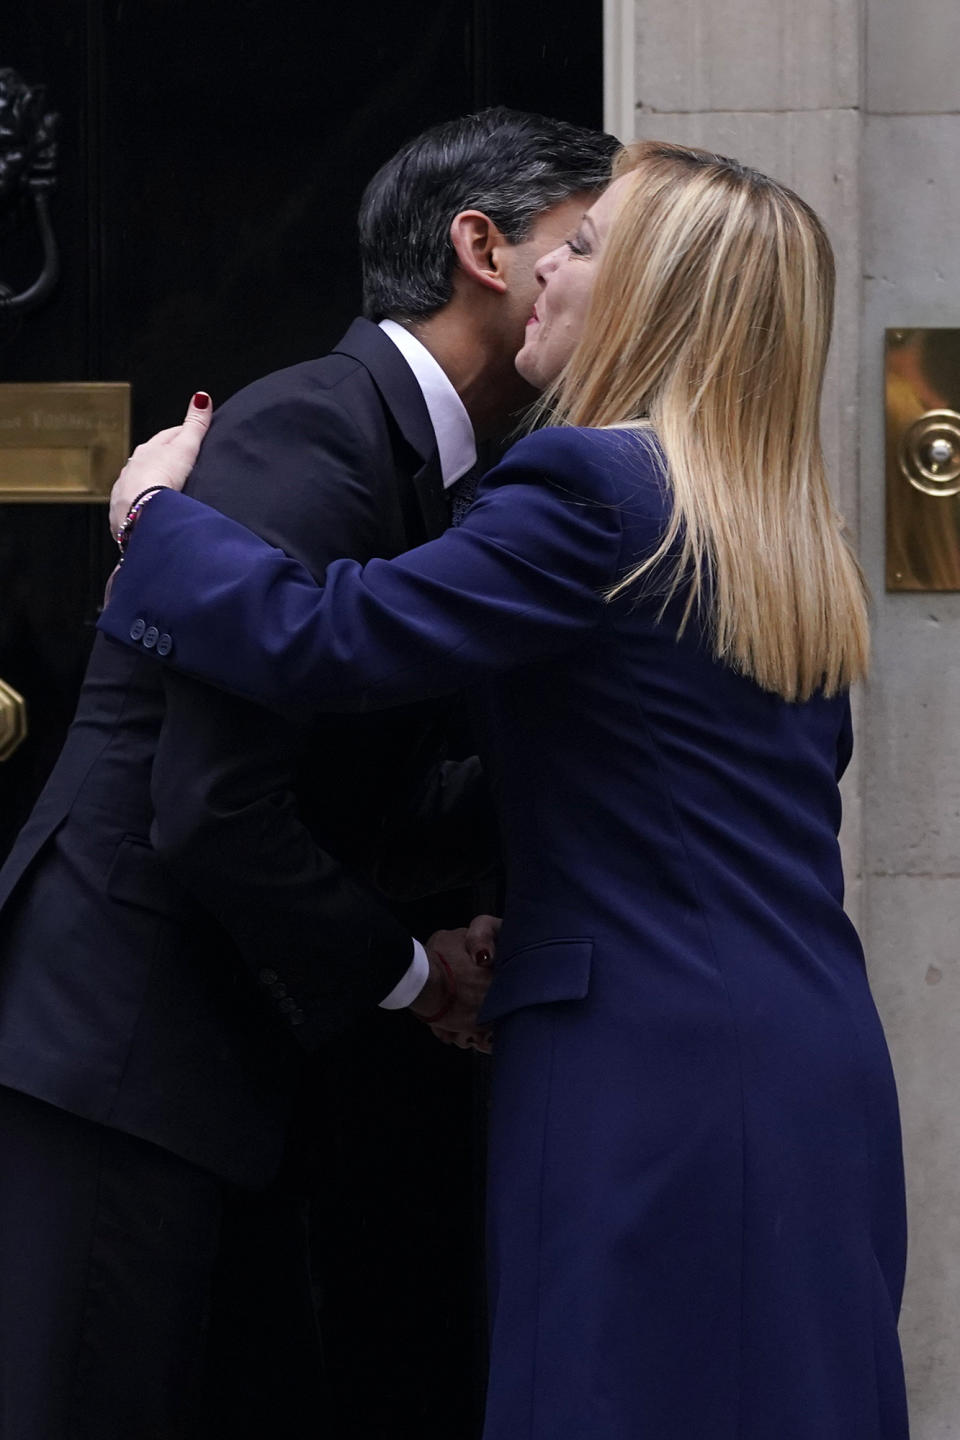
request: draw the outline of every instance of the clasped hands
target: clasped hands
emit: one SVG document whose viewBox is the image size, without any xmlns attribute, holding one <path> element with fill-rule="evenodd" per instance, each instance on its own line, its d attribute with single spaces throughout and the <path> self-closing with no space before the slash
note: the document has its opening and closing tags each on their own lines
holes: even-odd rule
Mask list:
<svg viewBox="0 0 960 1440">
<path fill-rule="evenodd" d="M 477 1024 L 477 1014 L 492 980 L 492 962 L 502 921 L 490 915 L 480 915 L 466 928 L 436 931 L 424 945 L 430 966 L 430 974 L 421 994 L 410 1007 L 412 1012 L 427 1023 L 435 1036 L 444 1043 L 490 1053 L 492 1044 L 490 1032 Z"/>
</svg>

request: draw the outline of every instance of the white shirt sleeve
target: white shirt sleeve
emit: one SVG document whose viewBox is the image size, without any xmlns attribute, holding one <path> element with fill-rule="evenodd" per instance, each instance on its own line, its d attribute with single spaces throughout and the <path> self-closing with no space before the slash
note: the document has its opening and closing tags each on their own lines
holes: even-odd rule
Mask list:
<svg viewBox="0 0 960 1440">
<path fill-rule="evenodd" d="M 414 1002 L 420 994 L 429 976 L 429 962 L 423 946 L 414 938 L 413 943 L 413 959 L 407 971 L 391 992 L 380 1003 L 380 1008 L 391 1009 L 405 1008 Z"/>
</svg>

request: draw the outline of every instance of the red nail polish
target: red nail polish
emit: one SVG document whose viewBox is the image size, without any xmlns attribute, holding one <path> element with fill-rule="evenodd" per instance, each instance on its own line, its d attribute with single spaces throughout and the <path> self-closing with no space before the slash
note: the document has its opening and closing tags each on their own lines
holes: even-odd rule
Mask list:
<svg viewBox="0 0 960 1440">
<path fill-rule="evenodd" d="M 196 409 L 205 410 L 210 404 L 210 396 L 205 392 L 197 392 L 193 397 L 193 404 Z"/>
</svg>

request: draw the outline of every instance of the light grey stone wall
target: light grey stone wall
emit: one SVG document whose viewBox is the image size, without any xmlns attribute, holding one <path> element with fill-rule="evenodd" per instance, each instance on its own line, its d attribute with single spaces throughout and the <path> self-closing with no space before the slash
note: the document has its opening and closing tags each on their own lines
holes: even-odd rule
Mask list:
<svg viewBox="0 0 960 1440">
<path fill-rule="evenodd" d="M 616 119 L 622 138 L 656 137 L 708 146 L 750 162 L 792 185 L 820 211 L 838 259 L 838 307 L 823 418 L 826 454 L 841 505 L 852 524 L 875 596 L 873 676 L 856 705 L 857 757 L 845 784 L 844 852 L 850 910 L 863 935 L 875 994 L 887 1029 L 901 1096 L 910 1206 L 910 1261 L 902 1327 L 914 1440 L 960 1440 L 960 596 L 884 593 L 883 330 L 898 325 L 960 325 L 960 3 L 956 0 L 641 0 L 607 0 L 609 34 L 625 35 L 626 11 L 633 12 L 634 94 L 622 82 L 607 123 Z"/>
</svg>

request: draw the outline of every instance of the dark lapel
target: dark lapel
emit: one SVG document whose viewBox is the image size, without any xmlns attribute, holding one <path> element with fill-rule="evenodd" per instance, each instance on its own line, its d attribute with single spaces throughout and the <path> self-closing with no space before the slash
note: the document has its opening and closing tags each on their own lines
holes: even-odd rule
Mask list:
<svg viewBox="0 0 960 1440">
<path fill-rule="evenodd" d="M 393 342 L 373 322 L 357 318 L 334 351 L 357 360 L 368 371 L 397 427 L 420 461 L 411 478 L 427 539 L 434 539 L 447 528 L 450 522 L 449 504 L 443 488 L 435 437 L 423 395 L 409 366 Z"/>
</svg>

